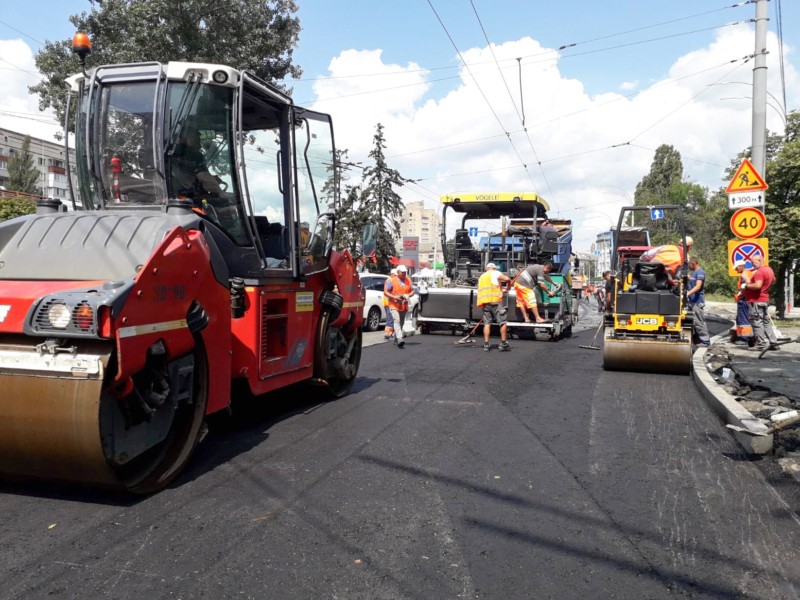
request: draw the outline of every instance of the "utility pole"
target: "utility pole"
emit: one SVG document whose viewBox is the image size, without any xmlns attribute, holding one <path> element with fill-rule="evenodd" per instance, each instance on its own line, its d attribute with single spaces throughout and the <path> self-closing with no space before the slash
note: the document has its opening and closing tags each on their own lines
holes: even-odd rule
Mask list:
<svg viewBox="0 0 800 600">
<path fill-rule="evenodd" d="M 768 20 L 768 0 L 756 0 L 755 35 L 755 43 L 753 79 L 752 114 L 752 163 L 756 170 L 762 177 L 766 177 L 766 157 L 765 153 L 766 139 L 766 108 L 767 86 L 766 44 Z"/>
</svg>

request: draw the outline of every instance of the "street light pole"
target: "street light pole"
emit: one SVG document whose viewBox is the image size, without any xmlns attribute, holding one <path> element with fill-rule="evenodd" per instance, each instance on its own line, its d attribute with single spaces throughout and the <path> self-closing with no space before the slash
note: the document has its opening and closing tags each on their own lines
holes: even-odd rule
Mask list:
<svg viewBox="0 0 800 600">
<path fill-rule="evenodd" d="M 767 85 L 766 46 L 768 15 L 768 0 L 756 0 L 755 37 L 755 44 L 753 78 L 752 119 L 752 162 L 758 173 L 765 177 L 766 161 L 765 151 L 766 141 L 766 113 Z"/>
</svg>

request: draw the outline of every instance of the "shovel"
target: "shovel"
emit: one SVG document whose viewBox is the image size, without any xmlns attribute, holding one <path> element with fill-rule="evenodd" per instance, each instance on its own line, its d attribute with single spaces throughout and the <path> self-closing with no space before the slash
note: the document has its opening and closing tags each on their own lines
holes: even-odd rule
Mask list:
<svg viewBox="0 0 800 600">
<path fill-rule="evenodd" d="M 601 319 L 595 334 L 592 340 L 590 345 L 579 345 L 579 348 L 597 350 L 602 350 L 602 347 L 596 344 L 596 340 L 599 333 L 604 323 L 603 319 Z"/>
<path fill-rule="evenodd" d="M 474 342 L 473 337 L 479 326 L 482 325 L 482 321 L 478 321 L 474 328 L 465 336 L 454 343 L 454 344 L 459 345 L 473 344 Z"/>
</svg>

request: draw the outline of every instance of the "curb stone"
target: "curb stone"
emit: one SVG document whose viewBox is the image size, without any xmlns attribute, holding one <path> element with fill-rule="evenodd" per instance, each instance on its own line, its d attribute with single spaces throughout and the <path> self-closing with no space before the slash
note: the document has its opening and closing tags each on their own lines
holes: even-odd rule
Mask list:
<svg viewBox="0 0 800 600">
<path fill-rule="evenodd" d="M 709 347 L 699 347 L 692 356 L 692 376 L 697 387 L 713 411 L 727 424 L 733 424 L 757 432 L 767 431 L 767 427 L 757 418 L 741 406 L 737 400 L 719 384 L 706 367 L 705 358 Z M 754 454 L 763 455 L 771 452 L 773 445 L 773 435 L 759 436 L 753 436 L 731 430 L 735 439 L 747 454 Z M 712 339 L 712 345 L 715 339 L 724 339 L 727 334 L 722 334 Z"/>
</svg>

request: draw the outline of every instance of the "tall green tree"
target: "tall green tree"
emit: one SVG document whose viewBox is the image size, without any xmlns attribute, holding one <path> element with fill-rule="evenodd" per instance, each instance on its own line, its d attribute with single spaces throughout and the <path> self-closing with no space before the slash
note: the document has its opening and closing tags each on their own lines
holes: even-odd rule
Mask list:
<svg viewBox="0 0 800 600">
<path fill-rule="evenodd" d="M 650 170 L 637 185 L 634 196 L 634 205 L 639 206 L 666 205 L 677 205 L 683 207 L 684 211 L 686 233 L 690 235 L 692 231 L 691 225 L 693 213 L 707 205 L 708 190 L 702 186 L 683 180 L 683 167 L 680 153 L 672 146 L 664 144 L 656 149 Z M 677 212 L 666 212 L 665 217 L 657 223 L 653 223 L 650 232 L 652 244 L 656 245 L 679 242 L 680 228 Z"/>
<path fill-rule="evenodd" d="M 377 226 L 377 244 L 375 257 L 377 261 L 377 271 L 387 273 L 391 267 L 390 258 L 397 255 L 394 240 L 400 236 L 400 219 L 404 206 L 400 195 L 395 191 L 395 187 L 401 187 L 410 180 L 405 178 L 396 170 L 389 167 L 385 157 L 386 144 L 383 125 L 378 122 L 373 140 L 373 147 L 369 154 L 374 164 L 364 169 L 364 182 L 362 190 L 362 199 L 363 207 Z"/>
<path fill-rule="evenodd" d="M 670 199 L 670 190 L 672 186 L 681 182 L 683 174 L 683 167 L 680 153 L 671 145 L 663 144 L 656 149 L 649 173 L 643 177 L 636 187 L 634 197 L 635 205 L 644 205 L 667 204 Z"/>
<path fill-rule="evenodd" d="M 769 241 L 769 263 L 776 275 L 778 281 L 774 287 L 774 296 L 778 317 L 784 317 L 786 306 L 783 282 L 788 270 L 793 266 L 793 260 L 800 257 L 800 112 L 794 111 L 787 116 L 785 135 L 780 138 L 771 157 L 768 152 L 765 178 L 769 185 L 764 211 L 767 218 L 766 236 Z"/>
<path fill-rule="evenodd" d="M 360 168 L 360 164 L 351 162 L 349 158 L 347 149 L 336 149 L 332 164 L 328 167 L 329 177 L 323 185 L 321 192 L 322 196 L 331 200 L 328 204 L 333 208 L 336 218 L 336 227 L 334 243 L 335 247 L 341 249 L 347 248 L 354 258 L 360 258 L 362 254 L 361 245 L 365 225 L 368 220 L 368 216 L 364 209 L 362 200 L 360 187 L 349 184 L 349 174 L 353 168 Z"/>
<path fill-rule="evenodd" d="M 94 55 L 88 60 L 94 65 L 146 61 L 191 61 L 217 63 L 248 70 L 268 81 L 275 82 L 288 76 L 298 78 L 303 71 L 292 62 L 294 48 L 299 40 L 300 24 L 295 0 L 229 0 L 223 1 L 189 0 L 97 0 L 89 12 L 72 15 L 69 19 L 77 30 L 88 34 L 93 41 Z M 39 95 L 41 109 L 52 108 L 63 122 L 65 104 L 64 79 L 80 70 L 78 61 L 71 51 L 71 39 L 46 42 L 36 56 L 36 66 L 44 78 L 41 82 L 30 87 L 28 91 Z"/>
<path fill-rule="evenodd" d="M 41 190 L 38 184 L 40 174 L 34 163 L 29 151 L 30 147 L 30 136 L 26 134 L 22 144 L 21 150 L 8 159 L 8 167 L 9 179 L 7 187 L 12 191 L 30 194 L 41 194 Z"/>
</svg>

